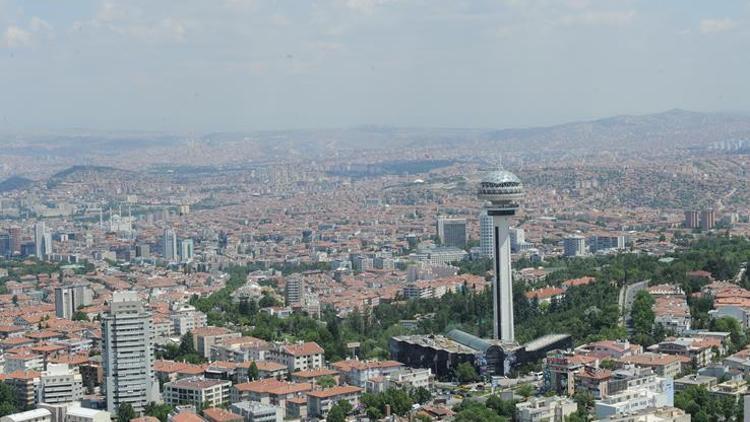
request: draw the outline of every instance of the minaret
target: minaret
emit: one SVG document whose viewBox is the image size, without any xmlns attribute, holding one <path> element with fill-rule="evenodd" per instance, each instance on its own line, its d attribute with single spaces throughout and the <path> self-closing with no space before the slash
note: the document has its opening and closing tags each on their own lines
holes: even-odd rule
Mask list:
<svg viewBox="0 0 750 422">
<path fill-rule="evenodd" d="M 478 197 L 482 202 L 488 216 L 492 218 L 493 234 L 494 276 L 492 285 L 494 322 L 493 327 L 493 338 L 498 339 L 505 343 L 514 343 L 513 298 L 511 272 L 511 251 L 509 233 L 509 221 L 516 213 L 519 206 L 519 202 L 524 196 L 524 190 L 521 181 L 512 173 L 502 170 L 498 170 L 487 174 L 481 181 L 478 191 Z"/>
</svg>

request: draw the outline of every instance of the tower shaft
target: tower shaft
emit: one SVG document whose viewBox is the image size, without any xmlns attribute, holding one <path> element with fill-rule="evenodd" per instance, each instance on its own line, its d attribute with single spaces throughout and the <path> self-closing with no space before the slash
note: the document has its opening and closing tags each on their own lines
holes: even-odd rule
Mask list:
<svg viewBox="0 0 750 422">
<path fill-rule="evenodd" d="M 511 267 L 511 251 L 509 231 L 509 215 L 496 215 L 490 210 L 493 222 L 494 240 L 493 249 L 494 261 L 493 298 L 493 338 L 512 344 L 515 340 L 514 333 L 513 301 Z"/>
</svg>

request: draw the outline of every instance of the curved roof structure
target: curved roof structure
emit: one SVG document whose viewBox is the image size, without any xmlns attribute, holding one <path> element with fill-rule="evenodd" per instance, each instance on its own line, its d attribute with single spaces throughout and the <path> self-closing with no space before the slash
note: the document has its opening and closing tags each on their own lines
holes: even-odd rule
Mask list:
<svg viewBox="0 0 750 422">
<path fill-rule="evenodd" d="M 520 179 L 514 174 L 508 171 L 498 169 L 498 170 L 487 173 L 482 179 L 481 183 L 503 184 L 508 183 L 516 183 L 521 184 Z"/>
</svg>

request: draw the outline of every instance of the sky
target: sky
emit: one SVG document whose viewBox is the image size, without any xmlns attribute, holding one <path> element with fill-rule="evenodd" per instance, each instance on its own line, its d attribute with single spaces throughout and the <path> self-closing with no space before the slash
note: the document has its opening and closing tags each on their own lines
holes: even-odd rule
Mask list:
<svg viewBox="0 0 750 422">
<path fill-rule="evenodd" d="M 0 130 L 24 130 L 82 128 L 111 130 L 222 131 L 346 127 L 362 125 L 499 128 L 537 126 L 623 114 L 642 114 L 677 108 L 699 111 L 750 111 L 750 0 L 158 0 L 0 0 Z"/>
</svg>

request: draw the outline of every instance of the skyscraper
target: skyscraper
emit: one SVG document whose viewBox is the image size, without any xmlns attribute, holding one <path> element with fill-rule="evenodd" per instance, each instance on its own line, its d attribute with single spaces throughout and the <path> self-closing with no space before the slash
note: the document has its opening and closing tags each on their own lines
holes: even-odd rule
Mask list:
<svg viewBox="0 0 750 422">
<path fill-rule="evenodd" d="M 52 253 L 52 245 L 51 234 L 46 231 L 45 223 L 42 221 L 35 223 L 34 230 L 35 254 L 38 259 L 44 259 L 46 255 Z"/>
<path fill-rule="evenodd" d="M 182 262 L 188 262 L 192 261 L 194 253 L 194 244 L 192 239 L 182 239 L 179 243 L 179 257 Z"/>
<path fill-rule="evenodd" d="M 0 233 L 0 256 L 7 257 L 12 255 L 11 239 L 9 233 Z"/>
<path fill-rule="evenodd" d="M 441 243 L 445 246 L 460 248 L 464 248 L 467 242 L 466 223 L 466 218 L 450 218 L 440 216 L 437 221 L 437 233 Z"/>
<path fill-rule="evenodd" d="M 102 316 L 102 351 L 103 381 L 102 386 L 108 412 L 116 413 L 122 403 L 130 403 L 136 412 L 142 412 L 147 404 L 158 399 L 158 384 L 155 378 L 153 367 L 154 360 L 152 314 L 144 308 L 143 304 L 134 291 L 114 291 L 110 305 L 110 310 Z"/>
<path fill-rule="evenodd" d="M 177 255 L 178 251 L 177 246 L 177 239 L 176 235 L 174 231 L 170 229 L 166 229 L 164 232 L 163 241 L 163 258 L 171 262 L 177 261 L 178 257 Z"/>
<path fill-rule="evenodd" d="M 481 180 L 478 192 L 478 198 L 484 202 L 483 206 L 493 223 L 493 252 L 494 258 L 493 301 L 493 338 L 498 339 L 505 343 L 515 343 L 514 326 L 513 303 L 511 272 L 511 255 L 509 233 L 509 219 L 516 214 L 520 201 L 524 196 L 523 186 L 518 177 L 507 171 L 498 170 L 488 174 Z"/>
</svg>

